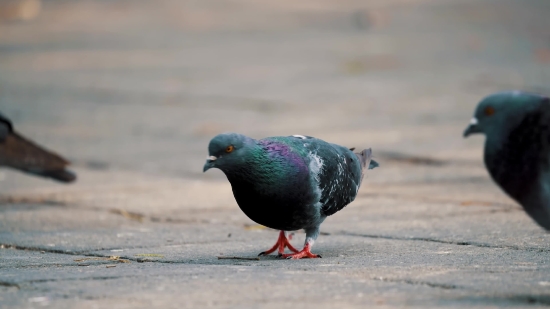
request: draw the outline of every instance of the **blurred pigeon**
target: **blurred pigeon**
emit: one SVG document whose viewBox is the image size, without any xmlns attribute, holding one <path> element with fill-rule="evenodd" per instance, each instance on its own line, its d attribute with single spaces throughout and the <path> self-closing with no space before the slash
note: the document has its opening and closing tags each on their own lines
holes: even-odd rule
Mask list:
<svg viewBox="0 0 550 309">
<path fill-rule="evenodd" d="M 545 229 L 550 230 L 550 98 L 540 95 L 515 91 L 493 94 L 483 99 L 478 105 L 469 126 L 464 133 L 465 138 L 474 133 L 484 133 L 486 137 L 484 156 L 485 165 L 494 181 L 510 196 L 519 203 L 532 218 Z"/>
<path fill-rule="evenodd" d="M 19 135 L 13 128 L 13 126 L 9 119 L 0 114 L 0 166 L 6 166 L 28 173 L 44 177 L 48 177 L 63 182 L 73 182 L 76 178 L 76 174 L 64 168 L 70 163 L 58 155 L 48 151 Z"/>
<path fill-rule="evenodd" d="M 366 149 L 359 153 L 354 153 L 349 149 L 308 136 L 296 135 L 284 137 L 273 137 L 257 140 L 235 133 L 226 133 L 214 137 L 209 144 L 209 155 L 202 171 L 215 167 L 223 171 L 231 184 L 234 196 L 241 210 L 251 219 L 259 224 L 281 231 L 275 246 L 259 255 L 270 254 L 278 249 L 279 257 L 295 259 L 321 257 L 309 252 L 319 233 L 320 224 L 329 216 L 340 210 L 355 199 L 366 168 L 373 168 L 379 165 L 371 159 L 371 149 Z M 306 239 L 303 249 L 299 251 L 289 244 L 287 231 L 305 229 Z M 286 246 L 294 254 L 283 254 Z"/>
</svg>

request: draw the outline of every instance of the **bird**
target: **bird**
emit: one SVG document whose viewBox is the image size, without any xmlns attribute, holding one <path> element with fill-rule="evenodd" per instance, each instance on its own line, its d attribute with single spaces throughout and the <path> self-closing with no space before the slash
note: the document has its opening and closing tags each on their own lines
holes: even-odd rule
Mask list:
<svg viewBox="0 0 550 309">
<path fill-rule="evenodd" d="M 484 150 L 484 163 L 491 177 L 498 186 L 514 200 L 521 205 L 529 216 L 544 229 L 550 230 L 550 98 L 540 94 L 517 91 L 509 91 L 492 94 L 484 98 L 479 102 L 469 125 L 464 132 L 464 137 L 477 133 L 486 134 Z"/>
<path fill-rule="evenodd" d="M 5 116 L 0 113 L 0 166 L 12 168 L 27 173 L 53 179 L 60 182 L 69 183 L 76 180 L 76 174 L 66 168 L 70 163 L 59 155 L 47 150 L 21 135 L 15 130 L 11 121 Z"/>
<path fill-rule="evenodd" d="M 216 167 L 225 174 L 231 185 L 234 197 L 241 210 L 252 220 L 261 225 L 280 231 L 278 239 L 273 247 L 258 255 L 266 255 L 278 250 L 278 257 L 290 259 L 321 258 L 321 255 L 311 253 L 311 249 L 320 232 L 320 225 L 327 217 L 336 213 L 354 200 L 361 184 L 365 171 L 380 166 L 372 158 L 372 152 L 370 148 L 357 153 L 345 147 L 327 142 L 310 136 L 298 135 L 269 137 L 257 140 L 238 133 L 223 133 L 212 138 L 208 146 L 208 156 L 202 172 Z M 289 243 L 290 231 L 305 229 L 306 236 L 303 249 L 299 251 Z M 284 254 L 285 247 L 293 253 Z"/>
</svg>

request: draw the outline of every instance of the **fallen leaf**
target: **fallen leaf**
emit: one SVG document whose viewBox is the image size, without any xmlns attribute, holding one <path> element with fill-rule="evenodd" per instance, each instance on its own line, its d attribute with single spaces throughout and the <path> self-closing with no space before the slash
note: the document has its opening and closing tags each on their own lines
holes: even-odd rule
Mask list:
<svg viewBox="0 0 550 309">
<path fill-rule="evenodd" d="M 108 257 L 92 257 L 77 259 L 73 260 L 76 262 L 80 262 L 90 260 L 97 260 L 114 261 L 122 263 L 130 263 L 130 261 L 126 259 L 123 259 L 118 256 L 110 256 Z"/>
<path fill-rule="evenodd" d="M 123 263 L 130 263 L 130 261 L 126 259 L 123 259 L 119 256 L 111 256 L 107 259 L 110 260 L 115 261 Z"/>
<path fill-rule="evenodd" d="M 353 59 L 348 61 L 343 64 L 343 68 L 346 73 L 353 75 L 358 75 L 363 74 L 369 71 L 378 71 L 391 70 L 400 67 L 401 63 L 398 58 L 392 55 L 371 55 L 358 59 Z"/>
<path fill-rule="evenodd" d="M 144 215 L 137 213 L 129 212 L 123 209 L 111 209 L 110 212 L 114 214 L 119 214 L 128 219 L 133 220 L 140 222 L 144 222 L 143 221 L 145 217 Z"/>
<path fill-rule="evenodd" d="M 491 206 L 494 204 L 490 202 L 480 201 L 464 201 L 459 204 L 462 206 L 470 206 L 474 205 L 485 206 Z"/>
<path fill-rule="evenodd" d="M 135 256 L 146 257 L 151 257 L 164 258 L 164 255 L 158 254 L 135 254 Z"/>
<path fill-rule="evenodd" d="M 268 228 L 266 227 L 258 224 L 254 225 L 252 225 L 248 224 L 244 226 L 245 230 L 262 230 Z"/>
</svg>

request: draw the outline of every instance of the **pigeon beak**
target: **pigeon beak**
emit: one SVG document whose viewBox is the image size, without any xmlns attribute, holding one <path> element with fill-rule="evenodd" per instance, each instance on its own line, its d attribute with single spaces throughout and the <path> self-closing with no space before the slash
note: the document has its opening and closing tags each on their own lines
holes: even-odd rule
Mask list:
<svg viewBox="0 0 550 309">
<path fill-rule="evenodd" d="M 203 168 L 203 172 L 205 172 L 210 169 L 214 167 L 215 165 L 215 160 L 217 160 L 217 157 L 213 156 L 208 156 L 205 164 Z"/>
<path fill-rule="evenodd" d="M 479 128 L 477 117 L 476 119 L 475 117 L 471 119 L 470 124 L 466 129 L 463 134 L 464 138 L 468 137 L 471 134 L 477 133 L 481 133 L 480 126 Z"/>
</svg>

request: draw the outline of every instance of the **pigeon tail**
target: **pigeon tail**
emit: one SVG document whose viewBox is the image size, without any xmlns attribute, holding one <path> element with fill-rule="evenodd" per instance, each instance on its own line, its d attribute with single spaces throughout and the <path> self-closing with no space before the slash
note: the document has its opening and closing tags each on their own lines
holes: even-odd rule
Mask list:
<svg viewBox="0 0 550 309">
<path fill-rule="evenodd" d="M 371 162 L 372 152 L 371 148 L 367 149 L 365 149 L 359 153 L 355 153 L 355 154 L 359 160 L 361 167 L 361 168 L 363 171 L 366 166 L 369 166 L 369 170 L 371 167 Z M 377 167 L 378 165 L 379 164 L 374 161 L 372 161 Z"/>
<path fill-rule="evenodd" d="M 77 177 L 75 173 L 71 171 L 66 169 L 52 170 L 30 170 L 22 169 L 20 170 L 34 175 L 53 179 L 61 182 L 68 183 L 75 181 Z"/>
<path fill-rule="evenodd" d="M 379 163 L 371 159 L 369 166 L 368 170 L 369 169 L 373 169 L 377 167 L 379 167 Z"/>
<path fill-rule="evenodd" d="M 20 135 L 15 130 L 7 135 L 3 143 L 0 144 L 0 166 L 5 166 L 27 173 L 56 180 L 61 182 L 68 183 L 75 181 L 77 177 L 74 173 L 66 168 L 69 162 L 62 157 L 53 152 L 49 151 Z"/>
</svg>

